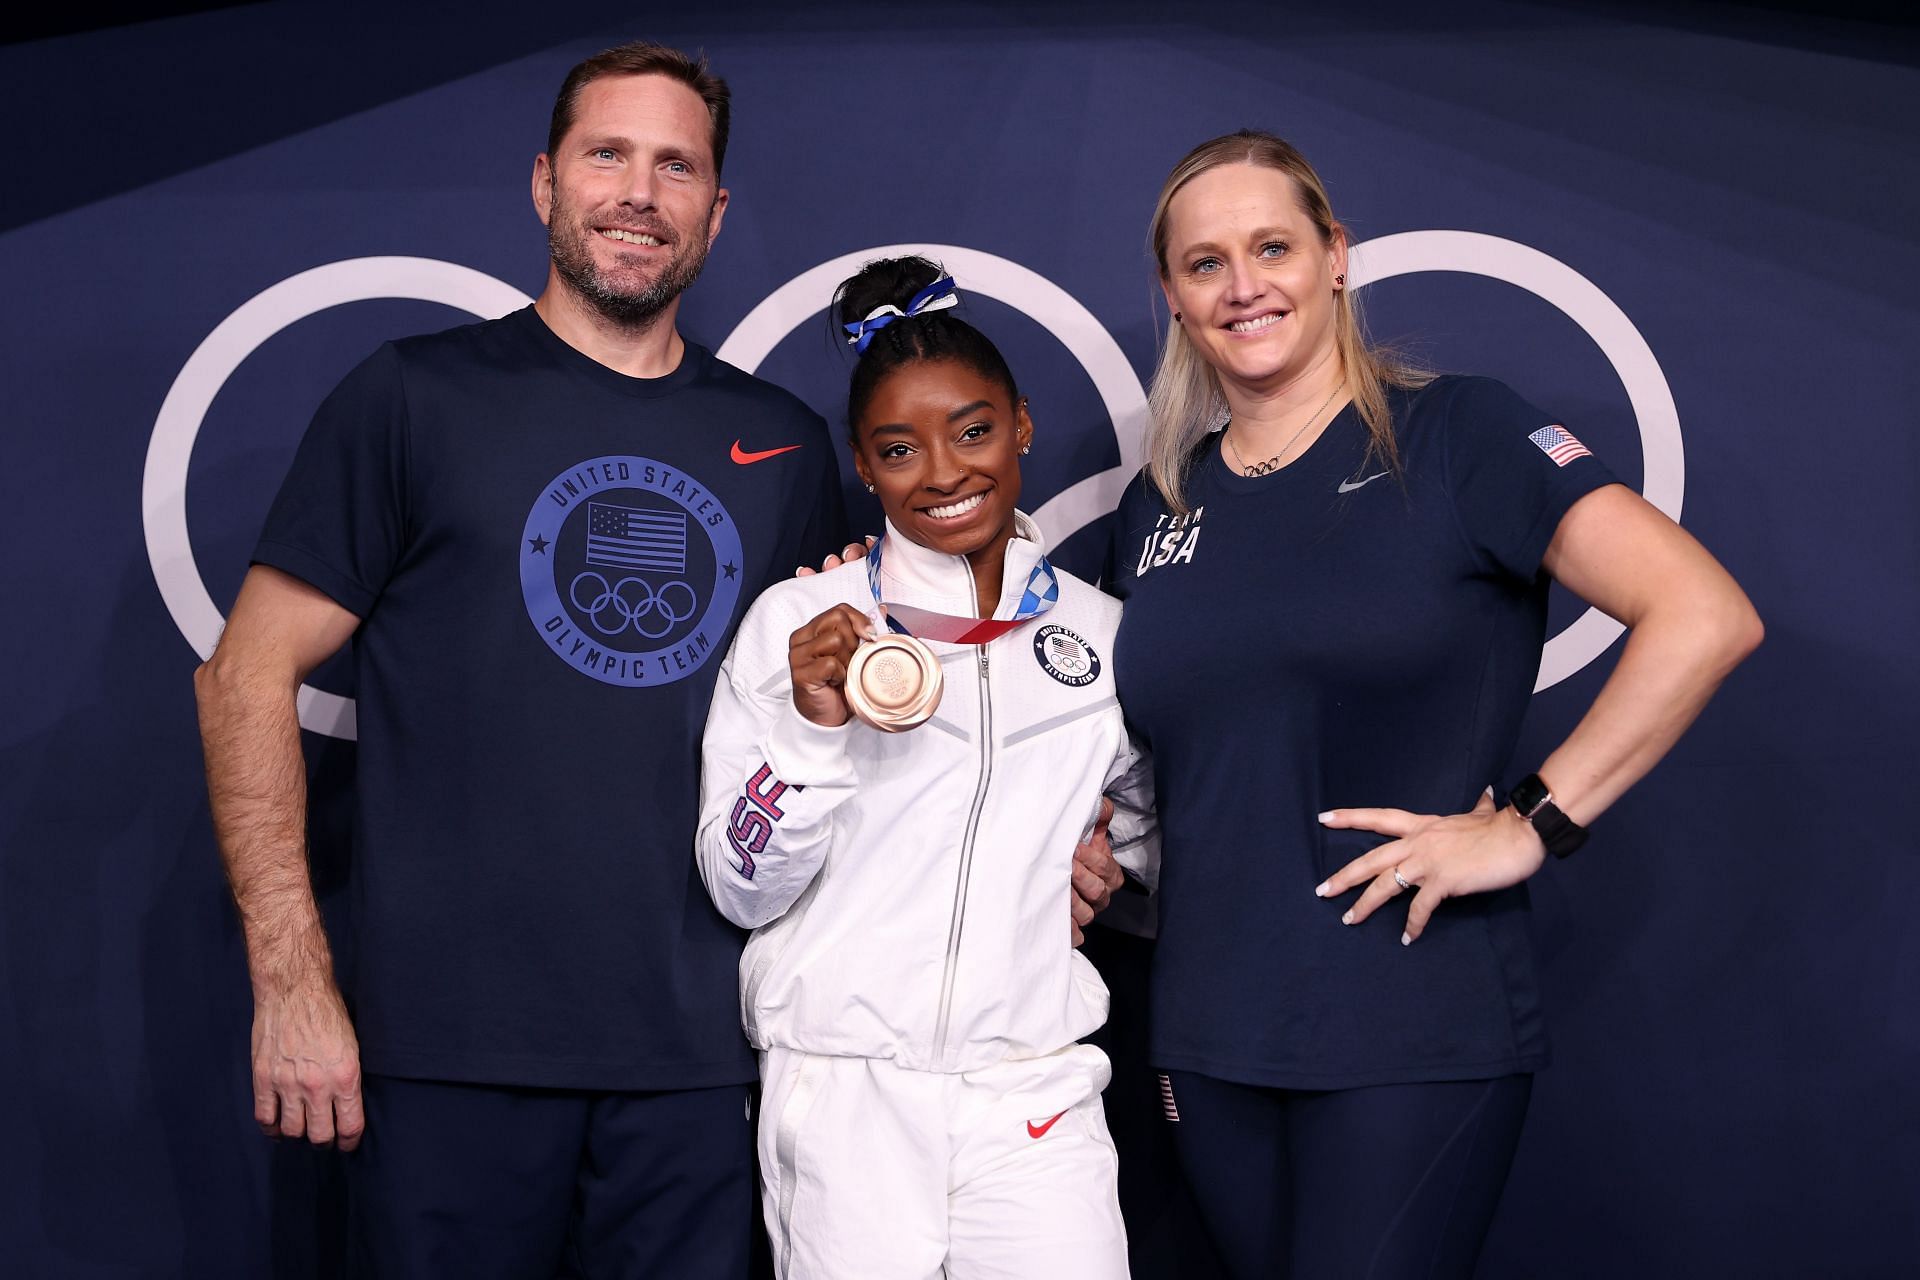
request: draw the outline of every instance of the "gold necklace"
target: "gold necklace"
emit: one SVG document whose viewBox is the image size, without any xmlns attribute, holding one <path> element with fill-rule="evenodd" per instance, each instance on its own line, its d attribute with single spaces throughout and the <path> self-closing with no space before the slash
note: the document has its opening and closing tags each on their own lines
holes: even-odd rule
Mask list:
<svg viewBox="0 0 1920 1280">
<path fill-rule="evenodd" d="M 1231 452 L 1243 475 L 1250 478 L 1264 476 L 1277 469 L 1282 459 L 1286 454 L 1344 387 L 1344 378 L 1322 403 L 1275 455 L 1257 464 L 1248 464 L 1233 444 L 1230 433 L 1231 422 L 1223 433 L 1223 440 Z"/>
</svg>

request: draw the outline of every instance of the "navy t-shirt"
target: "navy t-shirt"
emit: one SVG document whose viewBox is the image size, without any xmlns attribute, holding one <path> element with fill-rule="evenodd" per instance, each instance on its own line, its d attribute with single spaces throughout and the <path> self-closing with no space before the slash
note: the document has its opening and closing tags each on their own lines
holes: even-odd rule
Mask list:
<svg viewBox="0 0 1920 1280">
<path fill-rule="evenodd" d="M 710 904 L 692 858 L 700 742 L 714 680 L 737 623 L 758 590 L 844 544 L 845 518 L 826 424 L 798 400 L 688 344 L 679 367 L 660 379 L 627 378 L 567 346 L 530 307 L 502 319 L 385 345 L 348 376 L 319 409 L 272 509 L 253 559 L 308 581 L 362 619 L 354 642 L 359 734 L 353 864 L 356 970 L 351 999 L 366 1070 L 418 1078 L 588 1089 L 678 1089 L 752 1080 L 756 1069 L 739 1027 L 736 968 L 742 937 Z"/>
<path fill-rule="evenodd" d="M 1349 406 L 1299 459 L 1270 477 L 1246 478 L 1227 469 L 1216 434 L 1196 453 L 1187 517 L 1175 520 L 1142 475 L 1126 491 L 1115 519 L 1108 583 L 1127 603 L 1114 653 L 1121 704 L 1154 753 L 1163 838 L 1159 935 L 1152 981 L 1153 1062 L 1251 1084 L 1308 1089 L 1489 1077 L 1543 1066 L 1548 1048 L 1527 932 L 1525 887 L 1446 901 L 1415 946 L 1400 946 L 1406 894 L 1356 928 L 1339 922 L 1360 891 L 1329 901 L 1313 896 L 1317 883 L 1386 837 L 1321 828 L 1315 815 L 1334 807 L 1387 806 L 1443 814 L 1470 810 L 1484 786 L 1504 781 L 1543 650 L 1548 585 L 1540 561 L 1566 509 L 1614 477 L 1567 432 L 1498 382 L 1445 376 L 1390 400 L 1405 472 L 1397 477 L 1367 451 L 1367 429 Z"/>
</svg>

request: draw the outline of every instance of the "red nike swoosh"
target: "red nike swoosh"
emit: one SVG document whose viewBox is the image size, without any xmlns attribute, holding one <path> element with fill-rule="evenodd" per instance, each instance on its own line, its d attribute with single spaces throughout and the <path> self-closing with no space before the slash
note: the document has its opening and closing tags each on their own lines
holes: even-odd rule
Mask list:
<svg viewBox="0 0 1920 1280">
<path fill-rule="evenodd" d="M 748 465 L 775 456 L 798 449 L 801 445 L 794 445 L 754 452 L 744 451 L 739 440 L 735 440 L 731 449 L 732 460 L 737 464 Z"/>
<path fill-rule="evenodd" d="M 1027 1121 L 1027 1130 L 1030 1138 L 1035 1139 L 1043 1137 L 1058 1120 L 1068 1112 L 1062 1111 L 1044 1122 L 1037 1126 L 1031 1121 Z"/>
</svg>

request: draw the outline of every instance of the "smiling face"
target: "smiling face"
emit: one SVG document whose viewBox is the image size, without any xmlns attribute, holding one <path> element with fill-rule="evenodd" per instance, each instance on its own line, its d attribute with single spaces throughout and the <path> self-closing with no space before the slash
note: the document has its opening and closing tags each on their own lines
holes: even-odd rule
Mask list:
<svg viewBox="0 0 1920 1280">
<path fill-rule="evenodd" d="M 1021 484 L 1018 454 L 1031 441 L 1032 427 L 1024 398 L 1010 403 L 1009 388 L 960 360 L 914 360 L 885 375 L 874 389 L 854 427 L 856 468 L 864 482 L 874 487 L 889 520 L 902 535 L 925 547 L 970 559 L 977 571 L 991 566 L 996 593 L 998 567 L 1013 531 Z"/>
<path fill-rule="evenodd" d="M 532 185 L 536 207 L 548 228 L 554 274 L 560 283 L 612 321 L 626 325 L 651 324 L 697 278 L 723 218 L 728 193 L 718 187 L 712 152 L 712 120 L 702 97 L 686 85 L 663 75 L 605 76 L 581 88 L 573 122 L 554 154 L 537 158 Z"/>
<path fill-rule="evenodd" d="M 1168 305 L 1201 356 L 1217 372 L 1228 391 L 1271 392 L 1337 364 L 1335 278 L 1346 271 L 1346 238 L 1336 225 L 1332 238 L 1324 237 L 1302 206 L 1293 178 L 1276 169 L 1241 162 L 1208 169 L 1189 180 L 1168 202 L 1166 248 L 1162 284 Z"/>
</svg>

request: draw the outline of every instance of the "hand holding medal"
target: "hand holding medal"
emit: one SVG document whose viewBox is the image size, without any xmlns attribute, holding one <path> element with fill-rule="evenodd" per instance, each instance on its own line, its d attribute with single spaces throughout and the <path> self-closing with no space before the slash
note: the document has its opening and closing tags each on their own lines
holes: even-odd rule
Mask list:
<svg viewBox="0 0 1920 1280">
<path fill-rule="evenodd" d="M 854 654 L 847 671 L 845 698 L 853 714 L 868 724 L 885 732 L 898 732 L 917 727 L 931 717 L 941 698 L 943 678 L 938 659 L 920 636 L 950 643 L 984 644 L 1047 611 L 1058 598 L 1057 579 L 1043 555 L 1032 570 L 1014 617 L 1006 619 L 982 619 L 954 616 L 882 600 L 881 575 L 885 539 L 872 546 L 867 559 L 869 585 L 881 616 L 890 630 L 863 644 Z"/>
<path fill-rule="evenodd" d="M 931 717 L 940 700 L 943 683 L 939 661 L 925 643 L 907 635 L 889 634 L 870 616 L 844 604 L 834 606 L 791 634 L 789 660 L 795 705 L 806 719 L 830 728 L 845 724 L 850 715 L 883 732 L 898 732 L 917 727 Z"/>
<path fill-rule="evenodd" d="M 1032 568 L 1014 616 L 1006 619 L 969 619 L 881 600 L 881 571 L 885 541 L 874 544 L 867 558 L 868 581 L 877 607 L 875 615 L 864 615 L 849 604 L 835 605 L 792 634 L 789 654 L 795 704 L 805 718 L 828 727 L 842 726 L 850 715 L 883 732 L 900 732 L 922 725 L 937 709 L 944 686 L 939 660 L 920 636 L 951 643 L 984 644 L 1049 610 L 1058 598 L 1057 578 L 1044 555 Z M 875 617 L 884 618 L 886 631 L 877 626 Z"/>
<path fill-rule="evenodd" d="M 849 604 L 835 605 L 793 632 L 789 644 L 789 662 L 794 704 L 804 718 L 825 727 L 837 727 L 846 723 L 853 711 L 847 693 L 849 673 L 859 651 L 877 634 L 874 620 Z"/>
</svg>

